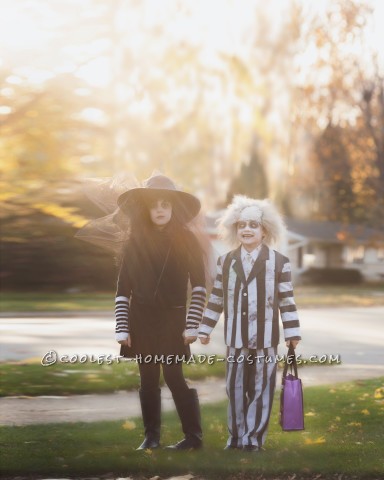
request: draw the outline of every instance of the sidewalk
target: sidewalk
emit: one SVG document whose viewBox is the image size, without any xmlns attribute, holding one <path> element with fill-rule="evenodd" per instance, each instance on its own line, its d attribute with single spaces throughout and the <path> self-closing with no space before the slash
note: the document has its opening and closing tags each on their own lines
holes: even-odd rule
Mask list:
<svg viewBox="0 0 384 480">
<path fill-rule="evenodd" d="M 7 426 L 14 426 L 68 422 L 91 422 L 107 420 L 124 420 L 141 415 L 137 391 L 98 395 L 78 395 L 62 397 L 50 397 L 46 396 L 36 397 L 6 397 L 0 398 L 0 425 Z M 336 383 L 384 376 L 384 365 L 358 365 L 314 366 L 299 369 L 299 375 L 305 387 L 320 385 L 332 385 Z M 190 386 L 198 390 L 200 400 L 202 404 L 213 403 L 226 399 L 225 384 L 224 379 L 209 378 L 203 381 L 189 382 Z M 162 391 L 162 407 L 164 411 L 174 410 L 174 404 L 168 388 L 164 387 Z M 278 370 L 277 385 L 281 382 L 281 370 Z"/>
</svg>

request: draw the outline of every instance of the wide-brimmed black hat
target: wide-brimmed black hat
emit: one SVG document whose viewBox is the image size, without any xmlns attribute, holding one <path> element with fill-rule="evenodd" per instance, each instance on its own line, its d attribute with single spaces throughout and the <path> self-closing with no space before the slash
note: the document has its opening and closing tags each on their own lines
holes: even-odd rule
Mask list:
<svg viewBox="0 0 384 480">
<path fill-rule="evenodd" d="M 124 213 L 130 214 L 135 206 L 147 202 L 152 198 L 158 197 L 163 195 L 172 202 L 172 207 L 176 215 L 185 222 L 189 222 L 199 213 L 201 206 L 200 201 L 194 195 L 178 190 L 172 180 L 165 176 L 160 174 L 153 175 L 143 182 L 143 187 L 135 188 L 129 190 L 118 197 L 117 204 Z"/>
</svg>

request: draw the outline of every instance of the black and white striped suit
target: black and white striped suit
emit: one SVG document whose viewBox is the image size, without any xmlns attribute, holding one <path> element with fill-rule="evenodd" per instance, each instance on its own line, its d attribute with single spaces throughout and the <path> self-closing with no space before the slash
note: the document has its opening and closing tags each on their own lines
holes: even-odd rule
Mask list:
<svg viewBox="0 0 384 480">
<path fill-rule="evenodd" d="M 300 328 L 293 292 L 289 259 L 273 249 L 263 245 L 248 277 L 245 277 L 241 259 L 241 247 L 219 258 L 217 275 L 199 332 L 200 337 L 209 336 L 224 310 L 224 328 L 225 342 L 228 348 L 227 375 L 227 392 L 229 397 L 228 424 L 230 435 L 228 442 L 231 446 L 251 445 L 262 446 L 265 439 L 275 386 L 276 366 L 274 359 L 279 341 L 279 313 L 282 320 L 285 340 L 300 339 Z M 251 364 L 246 361 L 238 362 L 229 360 L 242 355 L 260 358 Z M 261 359 L 262 356 L 271 356 L 271 362 L 267 363 Z"/>
</svg>

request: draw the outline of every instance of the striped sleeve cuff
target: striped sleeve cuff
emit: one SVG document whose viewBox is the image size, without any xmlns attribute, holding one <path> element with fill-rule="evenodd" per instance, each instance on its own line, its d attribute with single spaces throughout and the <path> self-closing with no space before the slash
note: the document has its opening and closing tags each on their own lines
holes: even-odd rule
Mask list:
<svg viewBox="0 0 384 480">
<path fill-rule="evenodd" d="M 115 299 L 115 317 L 116 321 L 115 336 L 117 341 L 119 341 L 127 339 L 129 334 L 129 320 L 128 322 L 129 315 L 129 309 L 130 305 L 129 302 L 129 298 L 124 296 L 117 296 Z"/>
<path fill-rule="evenodd" d="M 213 327 L 211 326 L 205 325 L 207 324 L 202 324 L 199 329 L 198 334 L 199 337 L 204 337 L 204 338 L 208 337 L 211 333 L 213 329 Z"/>
<path fill-rule="evenodd" d="M 283 305 L 280 302 L 280 313 L 284 330 L 284 334 L 285 340 L 294 339 L 300 339 L 300 324 L 296 307 L 293 297 L 291 297 L 290 303 Z"/>
<path fill-rule="evenodd" d="M 192 291 L 191 300 L 187 315 L 186 322 L 186 334 L 190 331 L 195 331 L 200 324 L 202 319 L 206 298 L 206 288 L 199 286 L 193 288 Z M 197 332 L 195 334 L 187 336 L 196 336 Z"/>
<path fill-rule="evenodd" d="M 207 306 L 205 310 L 204 316 L 199 329 L 199 336 L 201 335 L 206 336 L 210 335 L 213 329 L 216 325 L 220 318 L 223 308 L 222 304 L 217 304 L 212 301 L 211 295 Z"/>
<path fill-rule="evenodd" d="M 129 333 L 125 333 L 123 332 L 121 333 L 115 333 L 115 338 L 117 342 L 121 341 L 126 340 L 128 339 Z"/>
<path fill-rule="evenodd" d="M 194 329 L 186 329 L 184 333 L 185 336 L 188 337 L 197 337 L 198 335 L 198 329 L 196 328 Z"/>
</svg>

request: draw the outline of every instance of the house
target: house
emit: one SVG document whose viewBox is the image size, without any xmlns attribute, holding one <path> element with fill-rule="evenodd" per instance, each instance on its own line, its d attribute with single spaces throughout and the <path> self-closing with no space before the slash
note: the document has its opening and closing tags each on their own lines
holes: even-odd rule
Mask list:
<svg viewBox="0 0 384 480">
<path fill-rule="evenodd" d="M 365 281 L 377 281 L 384 280 L 384 231 L 356 225 L 346 225 L 339 222 L 303 220 L 289 218 L 285 218 L 288 231 L 286 244 L 278 247 L 281 251 L 289 256 L 291 263 L 294 277 L 298 278 L 310 268 L 324 269 L 329 268 L 354 269 L 359 271 Z M 217 236 L 216 221 L 221 215 L 223 211 L 219 211 L 207 215 L 207 228 L 217 254 L 222 254 L 229 249 Z"/>
<path fill-rule="evenodd" d="M 364 280 L 369 281 L 375 281 L 384 280 L 384 232 L 379 230 L 357 225 L 347 225 L 339 222 L 302 220 L 287 218 L 286 222 L 288 230 L 288 241 L 287 252 L 296 275 L 301 273 L 311 267 L 318 268 L 350 268 L 359 270 Z"/>
</svg>

